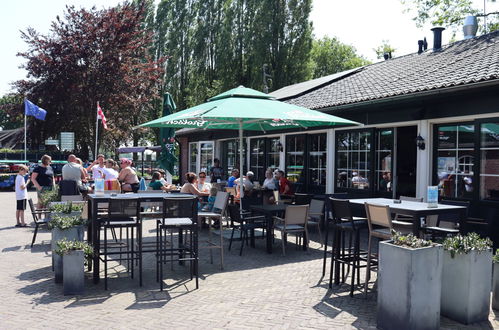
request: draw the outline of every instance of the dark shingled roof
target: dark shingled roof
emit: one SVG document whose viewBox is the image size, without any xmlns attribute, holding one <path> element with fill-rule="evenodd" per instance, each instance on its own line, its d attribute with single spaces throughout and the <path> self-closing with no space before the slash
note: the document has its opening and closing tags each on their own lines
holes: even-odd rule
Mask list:
<svg viewBox="0 0 499 330">
<path fill-rule="evenodd" d="M 499 79 L 499 31 L 466 40 L 459 41 L 443 47 L 439 51 L 428 50 L 420 54 L 415 53 L 368 65 L 356 72 L 325 85 L 309 90 L 301 90 L 293 96 L 281 97 L 283 101 L 312 109 L 318 109 L 358 103 L 359 102 L 375 100 L 456 86 Z"/>
</svg>

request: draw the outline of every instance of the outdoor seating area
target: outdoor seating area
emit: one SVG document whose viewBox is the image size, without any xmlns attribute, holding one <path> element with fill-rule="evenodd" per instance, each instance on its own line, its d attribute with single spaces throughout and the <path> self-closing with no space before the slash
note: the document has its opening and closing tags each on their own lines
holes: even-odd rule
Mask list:
<svg viewBox="0 0 499 330">
<path fill-rule="evenodd" d="M 81 0 L 46 3 L 30 0 L 2 4 L 2 30 L 6 38 L 0 89 L 0 206 L 0 284 L 0 329 L 378 329 L 382 330 L 499 329 L 499 4 L 494 0 L 416 0 L 346 1 L 304 0 L 290 1 L 204 0 Z"/>
</svg>

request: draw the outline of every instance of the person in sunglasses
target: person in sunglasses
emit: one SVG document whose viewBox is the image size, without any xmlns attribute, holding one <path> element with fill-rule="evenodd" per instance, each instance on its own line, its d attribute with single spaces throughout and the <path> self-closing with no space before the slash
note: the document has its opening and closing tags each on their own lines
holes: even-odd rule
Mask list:
<svg viewBox="0 0 499 330">
<path fill-rule="evenodd" d="M 123 192 L 137 192 L 139 187 L 139 180 L 137 175 L 135 171 L 131 166 L 132 165 L 132 161 L 126 158 L 122 158 L 120 164 L 121 170 L 119 174 L 118 179 L 122 184 L 122 188 Z"/>
<path fill-rule="evenodd" d="M 199 191 L 204 192 L 210 192 L 210 190 L 212 187 L 211 183 L 207 182 L 206 181 L 207 176 L 206 172 L 203 171 L 198 174 L 198 180 L 197 187 Z"/>
</svg>

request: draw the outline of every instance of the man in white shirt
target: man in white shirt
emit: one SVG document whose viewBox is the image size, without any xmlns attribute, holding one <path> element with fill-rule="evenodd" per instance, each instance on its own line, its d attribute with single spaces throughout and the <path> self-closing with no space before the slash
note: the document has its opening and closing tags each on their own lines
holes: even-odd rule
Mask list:
<svg viewBox="0 0 499 330">
<path fill-rule="evenodd" d="M 85 170 L 88 172 L 92 171 L 92 176 L 94 180 L 103 178 L 102 173 L 103 175 L 105 167 L 104 165 L 105 159 L 104 155 L 100 154 L 99 153 L 96 160 Z"/>
</svg>

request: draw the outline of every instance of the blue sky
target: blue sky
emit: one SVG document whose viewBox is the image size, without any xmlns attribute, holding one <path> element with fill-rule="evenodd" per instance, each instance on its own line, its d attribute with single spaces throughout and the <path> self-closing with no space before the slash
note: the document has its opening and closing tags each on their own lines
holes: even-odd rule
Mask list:
<svg viewBox="0 0 499 330">
<path fill-rule="evenodd" d="M 419 30 L 411 19 L 411 15 L 403 12 L 404 8 L 398 0 L 313 0 L 313 9 L 311 17 L 314 26 L 315 36 L 320 37 L 327 35 L 337 37 L 343 42 L 355 46 L 360 54 L 371 60 L 375 60 L 374 48 L 381 44 L 383 40 L 388 40 L 396 50 L 395 55 L 400 56 L 417 51 L 417 40 L 426 36 L 431 45 L 432 35 L 429 25 Z M 25 43 L 21 40 L 19 30 L 25 30 L 29 25 L 42 33 L 48 32 L 52 21 L 59 15 L 63 13 L 66 5 L 74 5 L 78 7 L 90 7 L 94 5 L 98 8 L 112 6 L 121 1 L 115 0 L 10 0 L 0 2 L 0 42 L 2 46 L 0 53 L 0 95 L 7 93 L 10 89 L 9 83 L 25 77 L 27 72 L 18 68 L 22 63 L 21 58 L 16 57 L 16 53 L 26 49 Z M 499 10 L 499 2 L 487 4 L 489 12 Z M 448 41 L 451 32 L 444 32 L 444 44 Z M 484 4 L 481 0 L 475 0 L 479 6 Z M 458 34 L 456 39 L 461 39 L 462 35 Z"/>
</svg>

